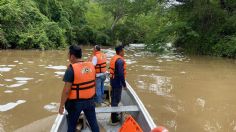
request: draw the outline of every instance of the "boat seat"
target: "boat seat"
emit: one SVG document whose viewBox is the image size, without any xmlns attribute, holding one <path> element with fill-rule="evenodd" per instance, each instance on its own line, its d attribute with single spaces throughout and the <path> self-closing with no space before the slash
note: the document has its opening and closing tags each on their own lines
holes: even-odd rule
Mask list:
<svg viewBox="0 0 236 132">
<path fill-rule="evenodd" d="M 139 111 L 139 109 L 137 105 L 131 105 L 127 106 L 123 106 L 111 107 L 97 107 L 95 110 L 96 113 L 106 113 L 121 112 L 134 112 Z"/>
</svg>

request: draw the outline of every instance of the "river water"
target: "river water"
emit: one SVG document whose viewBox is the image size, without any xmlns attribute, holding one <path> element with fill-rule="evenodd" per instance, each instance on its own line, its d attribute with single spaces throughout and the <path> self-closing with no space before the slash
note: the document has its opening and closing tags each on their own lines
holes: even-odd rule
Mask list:
<svg viewBox="0 0 236 132">
<path fill-rule="evenodd" d="M 227 132 L 236 131 L 236 95 L 236 60 L 202 56 L 186 56 L 178 54 L 154 55 L 146 52 L 129 49 L 125 57 L 128 65 L 128 69 L 127 80 L 135 90 L 143 102 L 153 118 L 156 124 L 165 126 L 171 131 L 198 132 L 202 131 L 211 132 Z M 62 78 L 66 67 L 69 63 L 67 60 L 67 51 L 27 51 L 8 50 L 4 51 L 0 51 L 0 132 L 7 131 L 12 131 L 22 127 L 33 122 L 56 114 L 61 92 L 63 85 Z M 83 47 L 84 59 L 92 53 L 92 47 Z M 107 54 L 109 59 L 115 52 L 110 48 L 104 50 Z"/>
</svg>

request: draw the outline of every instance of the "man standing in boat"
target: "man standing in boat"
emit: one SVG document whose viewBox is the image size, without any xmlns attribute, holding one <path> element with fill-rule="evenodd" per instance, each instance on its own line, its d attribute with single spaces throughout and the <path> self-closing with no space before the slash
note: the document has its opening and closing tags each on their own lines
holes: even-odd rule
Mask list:
<svg viewBox="0 0 236 132">
<path fill-rule="evenodd" d="M 112 88 L 111 97 L 111 106 L 118 106 L 119 103 L 121 99 L 122 87 L 126 88 L 125 76 L 126 74 L 126 63 L 124 59 L 124 50 L 123 46 L 118 46 L 114 49 L 116 50 L 116 55 L 111 58 L 110 65 L 110 83 Z M 120 118 L 118 113 L 111 113 L 111 121 L 110 123 L 111 125 L 115 125 L 119 124 Z"/>
<path fill-rule="evenodd" d="M 104 82 L 106 78 L 106 56 L 105 54 L 101 52 L 101 50 L 100 46 L 96 45 L 95 46 L 93 51 L 93 55 L 94 55 L 92 59 L 92 62 L 95 67 L 96 73 L 96 94 L 95 101 L 98 106 L 100 106 L 103 101 L 104 89 Z"/>
<path fill-rule="evenodd" d="M 94 66 L 91 62 L 83 62 L 81 58 L 82 58 L 82 51 L 80 47 L 76 45 L 73 45 L 69 47 L 69 51 L 68 56 L 71 63 L 70 65 L 67 69 L 65 73 L 63 81 L 65 82 L 64 88 L 62 92 L 61 101 L 59 109 L 59 113 L 63 115 L 64 109 L 64 105 L 68 113 L 67 118 L 68 128 L 68 132 L 75 132 L 78 119 L 80 115 L 81 111 L 83 111 L 93 132 L 99 132 L 99 129 L 96 117 L 94 100 L 93 98 L 95 94 L 95 74 L 96 74 Z"/>
</svg>

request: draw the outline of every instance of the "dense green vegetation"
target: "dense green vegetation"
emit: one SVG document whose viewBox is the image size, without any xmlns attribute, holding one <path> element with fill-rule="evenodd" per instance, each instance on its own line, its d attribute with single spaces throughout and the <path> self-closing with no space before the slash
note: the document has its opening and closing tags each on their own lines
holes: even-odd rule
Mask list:
<svg viewBox="0 0 236 132">
<path fill-rule="evenodd" d="M 48 49 L 63 48 L 71 44 L 91 44 L 114 45 L 118 43 L 126 44 L 133 43 L 143 43 L 147 44 L 147 49 L 154 52 L 164 52 L 166 49 L 166 43 L 172 43 L 179 51 L 183 51 L 187 53 L 231 57 L 236 58 L 236 1 L 234 0 L 154 0 L 0 0 L 0 48 L 35 49 Z"/>
</svg>

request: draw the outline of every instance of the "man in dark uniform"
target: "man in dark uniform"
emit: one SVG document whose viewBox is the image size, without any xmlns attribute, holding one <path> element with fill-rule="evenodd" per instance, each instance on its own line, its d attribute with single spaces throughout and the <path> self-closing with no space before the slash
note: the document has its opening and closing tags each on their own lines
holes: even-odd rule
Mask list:
<svg viewBox="0 0 236 132">
<path fill-rule="evenodd" d="M 69 47 L 69 51 L 68 56 L 71 63 L 71 64 L 66 71 L 64 77 L 63 81 L 65 82 L 64 88 L 62 92 L 61 101 L 59 109 L 59 113 L 63 115 L 64 109 L 64 104 L 68 113 L 67 118 L 68 128 L 68 132 L 75 132 L 78 119 L 80 115 L 81 111 L 83 111 L 88 121 L 92 131 L 95 132 L 99 132 L 99 129 L 96 117 L 94 100 L 93 97 L 95 93 L 95 71 L 93 64 L 90 62 L 83 62 L 81 58 L 82 58 L 82 51 L 80 47 L 76 45 L 73 45 Z M 76 85 L 75 86 L 76 82 L 82 81 L 80 80 L 85 81 L 86 84 L 93 83 L 90 87 L 92 88 L 90 90 L 87 85 L 86 87 L 88 88 L 81 90 L 83 83 L 81 83 Z M 90 79 L 94 79 L 94 82 L 89 81 Z M 87 80 L 83 78 L 88 78 Z M 87 67 L 83 66 L 86 65 Z"/>
<path fill-rule="evenodd" d="M 116 55 L 111 58 L 110 65 L 110 83 L 112 88 L 111 97 L 111 106 L 118 106 L 119 103 L 121 99 L 122 87 L 126 88 L 125 76 L 126 72 L 126 63 L 124 59 L 124 51 L 123 46 L 118 46 L 114 49 L 116 50 Z M 118 113 L 111 113 L 111 119 L 110 123 L 111 125 L 115 125 L 119 124 L 120 118 Z"/>
</svg>

